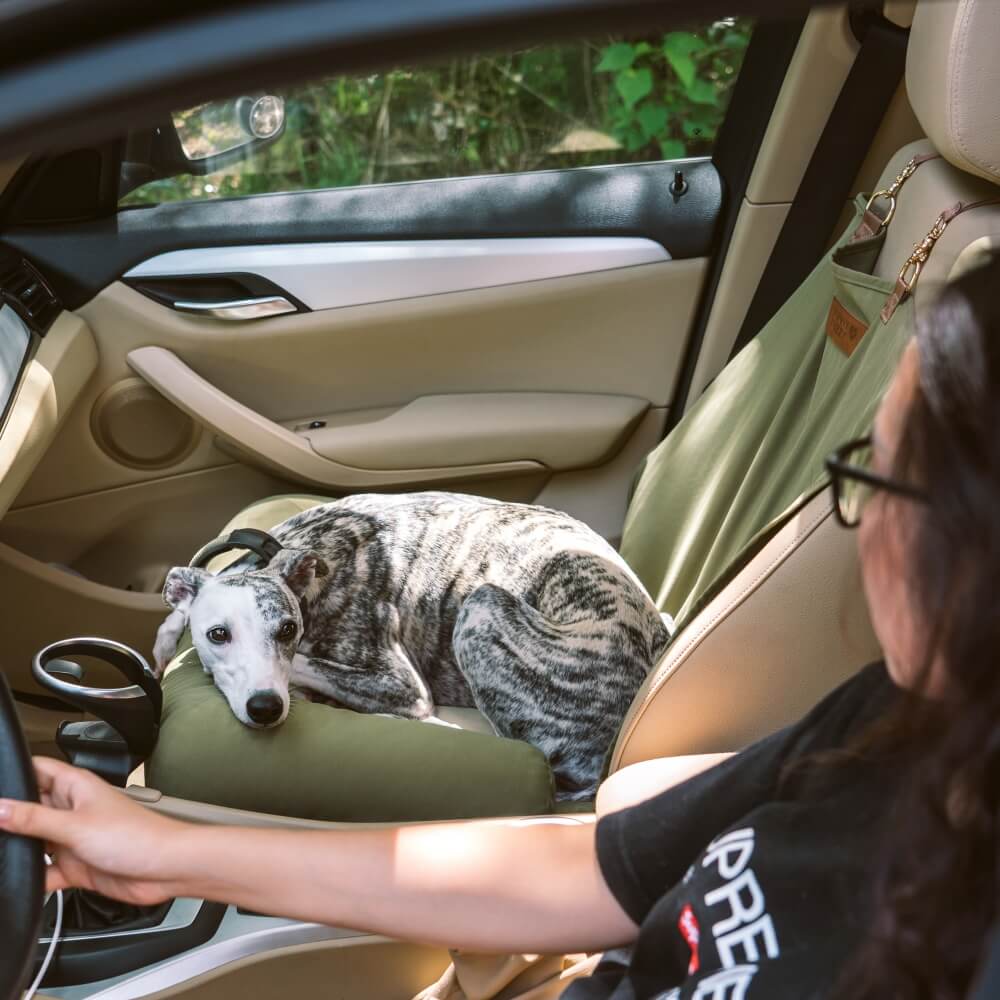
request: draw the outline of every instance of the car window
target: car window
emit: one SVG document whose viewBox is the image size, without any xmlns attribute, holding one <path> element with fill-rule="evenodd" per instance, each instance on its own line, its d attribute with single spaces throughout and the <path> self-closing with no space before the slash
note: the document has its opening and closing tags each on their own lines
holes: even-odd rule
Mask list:
<svg viewBox="0 0 1000 1000">
<path fill-rule="evenodd" d="M 166 178 L 124 185 L 123 205 L 252 194 L 679 158 L 710 154 L 752 30 L 750 21 L 731 18 L 642 38 L 603 38 L 460 58 L 430 66 L 404 67 L 362 76 L 335 76 L 269 94 L 214 102 L 172 115 L 182 156 L 204 164 L 209 147 L 222 151 L 281 126 L 281 136 L 266 145 L 259 141 L 217 170 L 191 169 Z M 136 177 L 136 165 L 125 162 L 123 176 Z"/>
</svg>

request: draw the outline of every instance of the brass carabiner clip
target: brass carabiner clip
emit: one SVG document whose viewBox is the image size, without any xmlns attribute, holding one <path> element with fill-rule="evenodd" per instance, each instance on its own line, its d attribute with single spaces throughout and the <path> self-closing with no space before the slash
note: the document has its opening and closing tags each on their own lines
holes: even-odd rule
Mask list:
<svg viewBox="0 0 1000 1000">
<path fill-rule="evenodd" d="M 889 225 L 895 213 L 897 205 L 897 194 L 902 186 L 915 170 L 918 164 L 916 155 L 907 162 L 889 187 L 875 192 L 870 197 L 865 208 L 866 214 L 870 211 L 873 204 L 879 199 L 885 199 L 889 201 L 889 208 L 885 216 L 881 220 L 878 228 L 873 235 L 878 235 Z"/>
<path fill-rule="evenodd" d="M 873 235 L 878 235 L 888 226 L 895 213 L 896 209 L 897 201 L 895 193 L 890 189 L 885 189 L 874 192 L 871 196 L 866 204 L 865 209 L 866 213 L 870 212 L 872 205 L 879 199 L 887 199 L 889 202 L 889 207 L 885 216 L 880 218 L 879 226 Z"/>
</svg>

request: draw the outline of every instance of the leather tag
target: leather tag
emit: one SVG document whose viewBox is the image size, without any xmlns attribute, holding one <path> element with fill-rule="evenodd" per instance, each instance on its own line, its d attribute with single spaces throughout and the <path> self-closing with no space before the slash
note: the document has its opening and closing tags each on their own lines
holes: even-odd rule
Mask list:
<svg viewBox="0 0 1000 1000">
<path fill-rule="evenodd" d="M 831 304 L 826 323 L 826 333 L 829 338 L 846 356 L 850 357 L 867 331 L 868 325 L 862 320 L 856 317 L 850 312 L 834 297 Z"/>
</svg>

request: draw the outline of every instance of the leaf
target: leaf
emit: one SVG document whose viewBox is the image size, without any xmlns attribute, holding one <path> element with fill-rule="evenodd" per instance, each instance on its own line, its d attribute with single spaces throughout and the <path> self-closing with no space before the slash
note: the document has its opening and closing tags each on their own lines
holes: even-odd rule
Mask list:
<svg viewBox="0 0 1000 1000">
<path fill-rule="evenodd" d="M 636 111 L 636 120 L 644 135 L 647 140 L 655 137 L 663 131 L 667 125 L 668 115 L 666 108 L 660 105 L 646 103 Z"/>
<path fill-rule="evenodd" d="M 693 53 L 702 51 L 707 47 L 707 43 L 701 38 L 690 32 L 682 31 L 668 32 L 663 39 L 662 46 L 665 53 L 673 51 L 689 55 Z"/>
<path fill-rule="evenodd" d="M 642 148 L 646 145 L 646 139 L 640 130 L 634 126 L 630 126 L 625 135 L 624 140 L 626 151 L 631 152 L 635 152 Z"/>
<path fill-rule="evenodd" d="M 684 158 L 686 154 L 686 148 L 684 142 L 675 138 L 660 141 L 661 156 L 665 160 L 671 160 Z"/>
<path fill-rule="evenodd" d="M 694 62 L 688 55 L 682 54 L 673 54 L 667 53 L 666 57 L 671 67 L 678 78 L 685 87 L 689 87 L 695 79 L 696 69 Z"/>
<path fill-rule="evenodd" d="M 662 47 L 665 56 L 672 69 L 685 87 L 689 87 L 695 79 L 696 69 L 692 54 L 703 50 L 707 46 L 700 38 L 688 32 L 671 32 L 664 36 Z"/>
<path fill-rule="evenodd" d="M 686 87 L 686 95 L 691 102 L 697 104 L 711 105 L 714 106 L 718 104 L 719 98 L 718 92 L 712 84 L 705 80 L 695 79 L 690 85 Z"/>
<path fill-rule="evenodd" d="M 601 59 L 596 67 L 594 72 L 615 72 L 629 69 L 637 56 L 637 52 L 631 44 L 624 42 L 618 42 L 607 47 L 603 50 Z"/>
<path fill-rule="evenodd" d="M 651 92 L 653 83 L 651 70 L 647 68 L 631 69 L 631 68 L 619 74 L 615 81 L 615 87 L 627 106 L 631 108 Z"/>
</svg>

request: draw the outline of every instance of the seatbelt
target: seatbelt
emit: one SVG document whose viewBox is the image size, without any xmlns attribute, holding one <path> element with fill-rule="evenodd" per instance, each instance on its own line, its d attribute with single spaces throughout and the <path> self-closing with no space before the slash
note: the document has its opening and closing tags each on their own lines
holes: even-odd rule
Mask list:
<svg viewBox="0 0 1000 1000">
<path fill-rule="evenodd" d="M 729 357 L 734 357 L 768 322 L 821 259 L 844 205 L 852 193 L 851 187 L 872 144 L 887 107 L 903 76 L 908 32 L 877 14 L 870 19 L 858 52 L 810 160 Z"/>
</svg>

